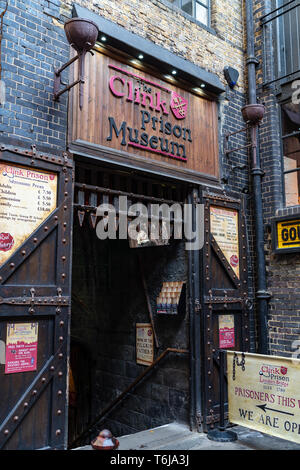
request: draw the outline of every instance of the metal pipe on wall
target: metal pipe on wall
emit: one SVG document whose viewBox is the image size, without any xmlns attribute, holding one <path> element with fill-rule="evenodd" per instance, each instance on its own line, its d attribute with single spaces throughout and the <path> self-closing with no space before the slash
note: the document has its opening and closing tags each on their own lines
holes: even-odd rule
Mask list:
<svg viewBox="0 0 300 470">
<path fill-rule="evenodd" d="M 267 324 L 269 295 L 267 291 L 266 273 L 264 247 L 264 227 L 261 182 L 264 173 L 260 167 L 259 140 L 259 129 L 257 125 L 251 127 L 251 139 L 252 143 L 251 154 L 251 171 L 253 182 L 253 191 L 255 214 L 255 232 L 256 254 L 257 276 L 257 288 L 256 293 L 259 322 L 258 328 L 259 334 L 258 343 L 259 341 L 259 353 L 264 354 L 268 354 L 268 328 Z M 248 81 L 248 100 L 250 105 L 257 104 L 256 83 L 256 66 L 258 62 L 255 56 L 253 0 L 245 0 L 247 32 L 247 59 Z"/>
</svg>

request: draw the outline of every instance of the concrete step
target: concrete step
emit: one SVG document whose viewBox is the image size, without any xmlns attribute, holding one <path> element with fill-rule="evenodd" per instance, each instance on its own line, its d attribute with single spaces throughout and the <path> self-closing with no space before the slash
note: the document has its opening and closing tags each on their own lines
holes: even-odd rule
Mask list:
<svg viewBox="0 0 300 470">
<path fill-rule="evenodd" d="M 234 426 L 230 429 L 237 433 L 238 438 L 236 441 L 227 443 L 211 441 L 207 438 L 207 434 L 203 433 L 191 432 L 188 426 L 184 424 L 175 423 L 171 423 L 166 425 L 128 435 L 117 437 L 120 443 L 118 451 L 141 450 L 167 451 L 200 450 L 296 450 L 300 451 L 300 445 L 295 443 L 268 435 L 240 426 Z M 91 446 L 87 445 L 73 450 L 93 450 Z"/>
<path fill-rule="evenodd" d="M 199 434 L 191 432 L 186 425 L 175 423 L 172 423 L 156 428 L 144 431 L 131 435 L 119 437 L 120 445 L 119 450 L 130 450 L 134 449 L 147 450 L 188 450 L 199 443 Z"/>
</svg>

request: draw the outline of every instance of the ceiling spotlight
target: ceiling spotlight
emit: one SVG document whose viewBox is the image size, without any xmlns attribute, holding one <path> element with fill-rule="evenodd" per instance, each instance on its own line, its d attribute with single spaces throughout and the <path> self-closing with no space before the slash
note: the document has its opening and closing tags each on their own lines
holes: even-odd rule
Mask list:
<svg viewBox="0 0 300 470">
<path fill-rule="evenodd" d="M 201 83 L 200 87 L 203 88 L 205 88 L 207 86 L 203 83 Z"/>
<path fill-rule="evenodd" d="M 106 36 L 101 36 L 100 40 L 103 42 L 105 42 L 107 40 Z"/>
<path fill-rule="evenodd" d="M 172 75 L 176 75 L 177 73 L 177 71 L 176 70 L 172 70 L 171 74 L 172 72 Z"/>
<path fill-rule="evenodd" d="M 138 57 L 138 59 L 142 60 L 144 58 L 143 54 L 139 54 Z"/>
</svg>

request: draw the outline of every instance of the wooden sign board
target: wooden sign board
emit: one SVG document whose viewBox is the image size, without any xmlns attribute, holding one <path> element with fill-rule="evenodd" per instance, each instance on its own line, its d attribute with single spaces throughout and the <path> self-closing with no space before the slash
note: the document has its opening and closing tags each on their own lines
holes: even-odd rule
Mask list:
<svg viewBox="0 0 300 470">
<path fill-rule="evenodd" d="M 300 371 L 300 359 L 244 353 L 244 362 L 242 366 L 242 352 L 227 351 L 228 404 L 229 408 L 229 421 L 261 432 L 295 442 L 300 444 L 300 387 L 299 383 Z"/>
<path fill-rule="evenodd" d="M 289 218 L 285 218 L 281 220 L 277 220 L 273 221 L 272 225 L 273 227 L 272 231 L 273 235 L 273 248 L 275 252 L 279 253 L 299 251 L 300 249 L 300 218 L 294 219 Z"/>
<path fill-rule="evenodd" d="M 153 363 L 154 352 L 153 333 L 152 325 L 147 323 L 136 323 L 136 363 L 149 366 Z"/>
<path fill-rule="evenodd" d="M 55 209 L 57 205 L 57 174 L 33 169 L 17 165 L 13 165 L 0 162 L 0 265 L 4 263 Z"/>
<path fill-rule="evenodd" d="M 143 70 L 135 68 L 132 64 L 121 62 L 117 59 L 95 50 L 93 56 L 87 53 L 83 105 L 80 110 L 78 99 L 78 90 L 75 86 L 70 93 L 70 109 L 71 125 L 69 129 L 69 143 L 77 144 L 89 151 L 97 151 L 106 158 L 114 160 L 119 156 L 118 162 L 144 162 L 150 168 L 157 165 L 181 171 L 205 175 L 214 180 L 218 179 L 218 130 L 217 103 L 174 85 Z M 74 78 L 78 75 L 74 66 Z"/>
<path fill-rule="evenodd" d="M 211 232 L 223 253 L 238 278 L 240 275 L 239 244 L 238 212 L 237 210 L 236 210 L 211 206 L 210 211 L 210 222 Z"/>
</svg>

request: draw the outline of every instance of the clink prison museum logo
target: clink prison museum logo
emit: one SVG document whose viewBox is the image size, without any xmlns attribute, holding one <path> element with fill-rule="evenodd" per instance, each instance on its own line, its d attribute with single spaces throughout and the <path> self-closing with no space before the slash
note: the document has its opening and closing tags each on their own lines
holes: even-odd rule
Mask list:
<svg viewBox="0 0 300 470">
<path fill-rule="evenodd" d="M 140 128 L 134 128 L 128 125 L 126 120 L 116 122 L 115 117 L 109 115 L 109 134 L 105 140 L 110 141 L 117 138 L 123 147 L 132 147 L 181 161 L 186 163 L 188 146 L 192 143 L 192 134 L 190 129 L 181 124 L 188 115 L 188 101 L 177 93 L 160 84 L 139 76 L 131 72 L 109 63 L 108 67 L 112 72 L 108 84 L 109 90 L 117 100 L 123 99 L 124 109 L 126 103 L 134 108 L 127 112 L 129 116 L 139 116 Z M 204 208 L 202 204 L 195 204 L 194 221 L 192 223 L 192 205 L 175 203 L 171 206 L 163 203 L 147 205 L 137 203 L 128 207 L 128 201 L 126 196 L 119 196 L 118 201 L 119 212 L 117 217 L 115 206 L 107 203 L 101 204 L 97 209 L 97 215 L 100 219 L 96 227 L 96 233 L 99 239 L 117 239 L 125 239 L 130 238 L 136 241 L 139 247 L 151 240 L 170 240 L 172 230 L 174 239 L 185 239 L 185 250 L 198 250 L 202 248 L 204 243 Z M 171 122 L 170 116 L 176 117 L 175 124 Z"/>
<path fill-rule="evenodd" d="M 112 94 L 118 99 L 123 98 L 127 102 L 139 107 L 140 117 L 140 129 L 129 127 L 126 121 L 121 122 L 116 122 L 114 117 L 108 117 L 109 123 L 109 134 L 106 140 L 111 142 L 114 135 L 119 138 L 122 146 L 130 146 L 135 148 L 157 153 L 166 157 L 173 158 L 185 162 L 187 161 L 187 145 L 192 142 L 192 137 L 190 129 L 179 124 L 173 124 L 167 119 L 171 112 L 180 123 L 186 118 L 188 111 L 188 101 L 178 94 L 162 85 L 141 77 L 111 64 L 108 67 L 123 75 L 112 75 L 109 80 L 109 88 Z M 151 135 L 154 132 L 162 134 L 161 136 Z"/>
<path fill-rule="evenodd" d="M 279 385 L 284 387 L 288 387 L 289 383 L 288 368 L 284 366 L 279 366 L 281 367 L 265 364 L 263 364 L 260 369 L 259 374 L 261 383 L 272 385 Z"/>
</svg>

